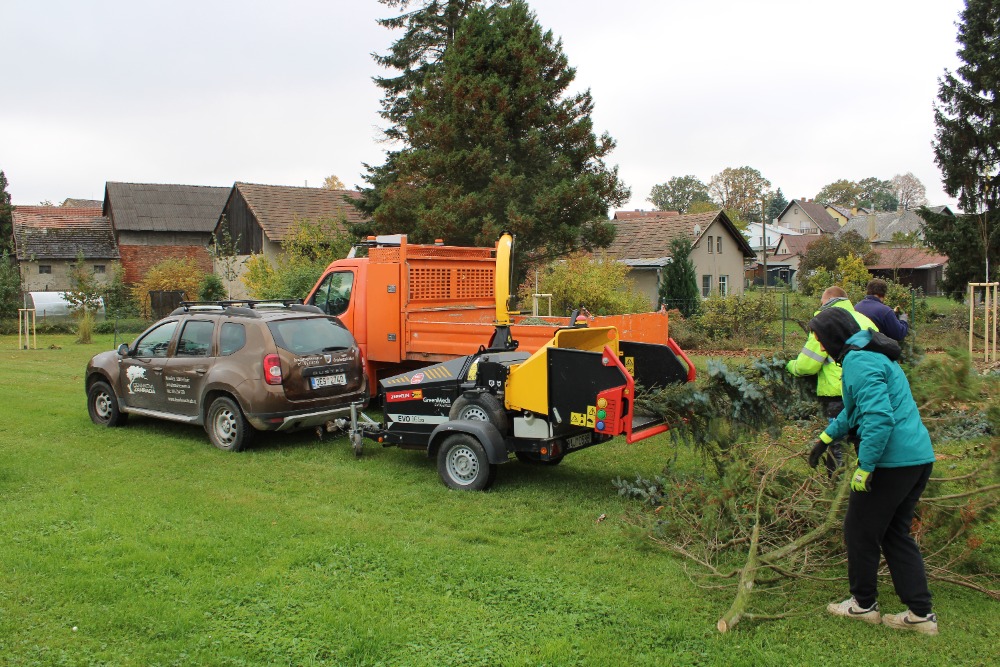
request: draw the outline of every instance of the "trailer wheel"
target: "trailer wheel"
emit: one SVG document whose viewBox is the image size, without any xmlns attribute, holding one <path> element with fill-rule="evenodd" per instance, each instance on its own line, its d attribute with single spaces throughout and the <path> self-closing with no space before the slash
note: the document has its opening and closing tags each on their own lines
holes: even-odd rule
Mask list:
<svg viewBox="0 0 1000 667">
<path fill-rule="evenodd" d="M 439 475 L 447 487 L 459 490 L 485 490 L 493 483 L 496 472 L 496 465 L 490 463 L 486 451 L 478 440 L 469 434 L 457 433 L 446 438 L 439 448 L 437 459 Z"/>
<path fill-rule="evenodd" d="M 509 421 L 505 410 L 497 397 L 488 393 L 462 395 L 455 400 L 449 413 L 449 419 L 455 421 L 459 420 L 482 421 L 491 423 L 503 437 L 507 437 L 509 430 Z"/>
</svg>

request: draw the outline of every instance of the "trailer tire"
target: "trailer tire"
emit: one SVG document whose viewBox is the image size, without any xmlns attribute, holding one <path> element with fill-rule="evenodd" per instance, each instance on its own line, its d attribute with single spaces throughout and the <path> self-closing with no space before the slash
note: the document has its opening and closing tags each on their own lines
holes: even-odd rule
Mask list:
<svg viewBox="0 0 1000 667">
<path fill-rule="evenodd" d="M 506 411 L 497 397 L 488 393 L 467 393 L 457 398 L 453 404 L 449 413 L 449 420 L 456 421 L 464 420 L 489 422 L 495 427 L 502 437 L 506 437 L 509 432 L 509 421 Z"/>
<path fill-rule="evenodd" d="M 454 433 L 445 439 L 438 450 L 437 461 L 439 474 L 445 485 L 452 489 L 461 490 L 485 490 L 490 487 L 495 478 L 497 466 L 490 463 L 485 448 L 474 436 L 464 433 Z"/>
</svg>

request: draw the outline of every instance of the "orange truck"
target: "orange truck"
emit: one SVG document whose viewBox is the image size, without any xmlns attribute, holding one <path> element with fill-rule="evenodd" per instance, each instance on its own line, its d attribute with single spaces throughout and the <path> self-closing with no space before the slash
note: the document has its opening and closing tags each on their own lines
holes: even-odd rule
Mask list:
<svg viewBox="0 0 1000 667">
<path fill-rule="evenodd" d="M 506 311 L 510 292 L 510 236 L 505 234 L 494 248 L 409 244 L 404 234 L 390 237 L 371 237 L 362 245 L 367 248 L 367 257 L 356 257 L 356 247 L 347 258 L 332 262 L 304 301 L 338 317 L 354 335 L 364 355 L 371 394 L 377 393 L 378 378 L 472 354 L 490 345 L 497 328 L 497 313 Z M 587 317 L 588 326 L 615 326 L 621 340 L 669 345 L 667 313 L 660 311 L 638 314 Z M 504 331 L 520 344 L 518 349 L 532 353 L 552 339 L 556 330 L 571 325 L 570 318 L 529 316 L 511 313 Z"/>
</svg>

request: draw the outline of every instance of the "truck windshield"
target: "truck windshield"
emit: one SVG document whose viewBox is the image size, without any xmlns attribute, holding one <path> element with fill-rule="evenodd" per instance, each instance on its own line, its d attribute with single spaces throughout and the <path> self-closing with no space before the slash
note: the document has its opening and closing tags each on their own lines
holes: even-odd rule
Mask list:
<svg viewBox="0 0 1000 667">
<path fill-rule="evenodd" d="M 328 314 L 334 316 L 340 315 L 346 311 L 350 303 L 351 294 L 354 278 L 353 271 L 340 271 L 328 274 L 322 281 L 313 298 L 313 304 Z"/>
</svg>

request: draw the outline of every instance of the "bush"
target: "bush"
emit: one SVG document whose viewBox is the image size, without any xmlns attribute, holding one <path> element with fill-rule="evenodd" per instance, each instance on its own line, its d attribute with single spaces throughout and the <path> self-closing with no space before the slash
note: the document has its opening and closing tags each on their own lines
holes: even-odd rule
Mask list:
<svg viewBox="0 0 1000 667">
<path fill-rule="evenodd" d="M 227 291 L 220 277 L 213 272 L 204 276 L 199 286 L 198 297 L 200 301 L 215 301 L 224 300 L 227 296 Z"/>
<path fill-rule="evenodd" d="M 104 321 L 97 323 L 94 329 L 95 333 L 103 334 L 122 333 L 140 333 L 150 326 L 151 321 L 139 318 L 114 320 L 108 319 Z"/>
<path fill-rule="evenodd" d="M 136 284 L 132 291 L 136 301 L 142 304 L 143 316 L 148 315 L 148 296 L 150 291 L 165 290 L 180 290 L 184 292 L 186 299 L 191 299 L 198 294 L 199 285 L 204 274 L 191 259 L 167 259 L 152 267 L 142 281 Z"/>
<path fill-rule="evenodd" d="M 0 256 L 0 318 L 15 318 L 15 333 L 16 331 L 16 319 L 18 309 L 23 307 L 21 283 L 21 277 L 16 262 L 4 251 Z"/>
<path fill-rule="evenodd" d="M 709 337 L 716 339 L 733 338 L 741 338 L 752 334 L 759 335 L 762 327 L 779 316 L 779 307 L 775 299 L 768 294 L 751 292 L 742 295 L 712 296 L 703 303 L 700 322 Z"/>
<path fill-rule="evenodd" d="M 77 335 L 76 342 L 80 344 L 91 344 L 95 326 L 95 319 L 92 310 L 84 310 L 80 316 L 78 322 Z"/>
<path fill-rule="evenodd" d="M 133 295 L 133 291 L 124 281 L 124 268 L 120 265 L 115 265 L 112 279 L 106 290 L 104 297 L 106 315 L 108 319 L 120 319 L 137 317 L 140 313 L 140 307 Z"/>
<path fill-rule="evenodd" d="M 603 315 L 646 312 L 650 310 L 651 303 L 648 297 L 635 291 L 634 283 L 626 277 L 629 269 L 626 265 L 605 256 L 593 256 L 583 253 L 578 253 L 546 266 L 538 272 L 538 292 L 552 294 L 552 304 L 553 314 L 560 315 L 584 305 L 594 315 Z M 535 288 L 534 275 L 519 286 L 518 299 L 522 305 L 530 306 Z"/>
</svg>

